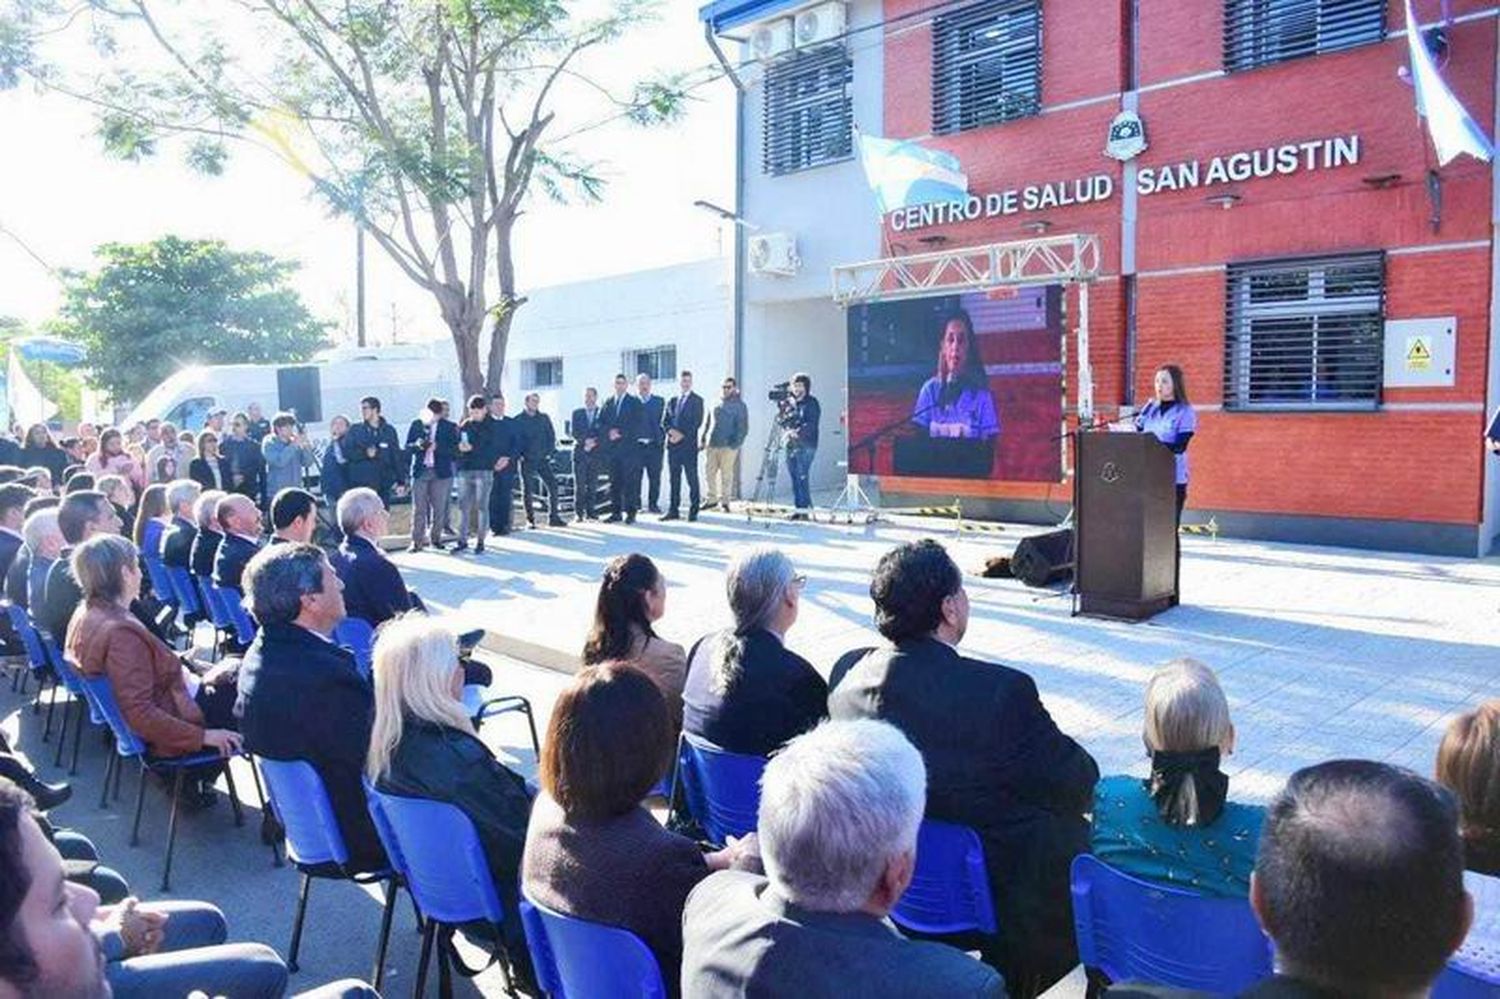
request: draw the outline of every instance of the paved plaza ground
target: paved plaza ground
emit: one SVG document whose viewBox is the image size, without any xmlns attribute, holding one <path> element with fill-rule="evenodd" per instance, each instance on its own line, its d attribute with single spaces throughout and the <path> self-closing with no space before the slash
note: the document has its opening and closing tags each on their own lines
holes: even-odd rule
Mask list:
<svg viewBox="0 0 1500 999">
<path fill-rule="evenodd" d="M 1058 724 L 1092 751 L 1104 772 L 1141 772 L 1140 712 L 1144 682 L 1155 665 L 1178 655 L 1194 655 L 1217 669 L 1229 695 L 1238 733 L 1238 750 L 1227 762 L 1235 798 L 1263 801 L 1299 766 L 1335 756 L 1371 757 L 1429 772 L 1443 725 L 1460 711 L 1500 692 L 1500 562 L 1447 559 L 1194 537 L 1184 540 L 1182 606 L 1140 625 L 1071 618 L 1069 598 L 1007 580 L 967 579 L 973 618 L 963 647 L 970 655 L 1002 661 L 1031 673 Z M 698 524 L 592 525 L 519 533 L 482 556 L 398 555 L 410 582 L 433 607 L 452 612 L 461 627 L 484 626 L 496 669 L 495 693 L 525 693 L 544 721 L 587 632 L 598 578 L 607 559 L 634 550 L 655 558 L 670 583 L 662 635 L 685 644 L 728 620 L 721 570 L 732 552 L 761 542 L 782 546 L 808 578 L 801 617 L 787 642 L 825 672 L 843 650 L 875 642 L 867 590 L 870 570 L 881 553 L 902 540 L 937 535 L 967 571 L 993 554 L 1007 554 L 1031 528 L 955 536 L 950 526 L 929 520 L 854 527 L 756 522 L 714 513 Z M 286 952 L 296 894 L 294 873 L 272 867 L 251 799 L 248 825 L 236 830 L 228 804 L 182 820 L 172 894 L 214 900 L 227 911 L 235 938 L 263 940 Z M 75 797 L 53 816 L 88 833 L 143 896 L 155 897 L 167 824 L 163 796 L 150 786 L 140 847 L 127 846 L 136 777 L 128 775 L 120 801 L 103 812 L 96 807 L 105 758 L 102 742 L 87 738 Z M 379 912 L 372 893 L 342 882 L 314 886 L 297 988 L 344 976 L 370 977 Z M 38 723 L 7 685 L 0 689 L 0 724 L 50 779 L 61 779 Z M 408 994 L 416 968 L 418 939 L 409 905 L 403 903 L 396 922 L 385 992 Z M 484 738 L 528 775 L 536 768 L 523 723 L 502 718 L 486 724 Z M 479 978 L 480 992 L 500 993 L 494 971 Z M 254 799 L 248 771 L 239 769 L 241 797 Z"/>
</svg>

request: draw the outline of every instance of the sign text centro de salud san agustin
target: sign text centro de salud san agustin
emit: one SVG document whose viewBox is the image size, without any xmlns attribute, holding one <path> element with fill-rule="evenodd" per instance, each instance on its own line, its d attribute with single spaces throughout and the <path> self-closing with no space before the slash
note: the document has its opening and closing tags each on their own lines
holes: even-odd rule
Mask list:
<svg viewBox="0 0 1500 999">
<path fill-rule="evenodd" d="M 1139 167 L 1136 177 L 1136 190 L 1139 195 L 1241 182 L 1256 178 L 1356 165 L 1360 156 L 1360 136 L 1353 134 L 1279 145 L 1157 167 Z M 1033 185 L 980 195 L 970 195 L 966 200 L 916 205 L 894 211 L 887 216 L 893 231 L 904 231 L 1073 205 L 1106 201 L 1116 193 L 1113 176 L 1102 173 L 1080 178 Z"/>
</svg>

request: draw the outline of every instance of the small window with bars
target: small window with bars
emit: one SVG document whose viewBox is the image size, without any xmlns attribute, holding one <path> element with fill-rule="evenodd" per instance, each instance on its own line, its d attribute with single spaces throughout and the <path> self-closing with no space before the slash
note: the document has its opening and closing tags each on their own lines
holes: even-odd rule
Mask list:
<svg viewBox="0 0 1500 999">
<path fill-rule="evenodd" d="M 563 383 L 563 358 L 546 358 L 544 359 L 528 359 L 522 361 L 522 388 L 528 390 L 560 387 Z"/>
<path fill-rule="evenodd" d="M 933 131 L 939 134 L 956 132 L 1035 115 L 1040 111 L 1042 49 L 1040 0 L 988 0 L 936 18 L 933 27 Z"/>
<path fill-rule="evenodd" d="M 1348 256 L 1309 258 L 1229 266 L 1227 277 L 1227 317 L 1224 404 L 1226 409 L 1372 409 L 1379 405 L 1383 374 L 1384 258 L 1378 253 Z"/>
<path fill-rule="evenodd" d="M 655 382 L 666 380 L 674 380 L 677 376 L 675 346 L 662 346 L 625 352 L 623 360 L 623 369 L 632 380 L 636 375 L 645 374 Z"/>
<path fill-rule="evenodd" d="M 1224 62 L 1226 70 L 1231 72 L 1255 68 L 1305 56 L 1338 51 L 1384 40 L 1387 0 L 1225 0 L 1224 43 Z"/>
<path fill-rule="evenodd" d="M 852 135 L 852 63 L 848 52 L 839 45 L 796 55 L 767 69 L 764 84 L 763 138 L 763 169 L 766 174 L 779 175 L 850 158 L 853 154 Z"/>
</svg>

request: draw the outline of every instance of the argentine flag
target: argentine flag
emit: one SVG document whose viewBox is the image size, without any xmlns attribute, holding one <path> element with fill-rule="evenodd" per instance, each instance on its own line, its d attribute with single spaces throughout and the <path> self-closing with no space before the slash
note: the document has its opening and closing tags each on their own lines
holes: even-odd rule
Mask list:
<svg viewBox="0 0 1500 999">
<path fill-rule="evenodd" d="M 1439 165 L 1444 166 L 1461 154 L 1466 153 L 1480 160 L 1489 161 L 1493 154 L 1493 145 L 1443 80 L 1422 37 L 1419 24 L 1413 13 L 1411 0 L 1405 0 L 1406 31 L 1410 55 L 1412 79 L 1416 96 L 1417 114 L 1425 120 L 1434 145 Z"/>
<path fill-rule="evenodd" d="M 946 153 L 927 149 L 910 140 L 892 140 L 858 133 L 861 163 L 882 215 L 895 210 L 916 205 L 967 200 L 968 181 L 956 157 Z"/>
</svg>

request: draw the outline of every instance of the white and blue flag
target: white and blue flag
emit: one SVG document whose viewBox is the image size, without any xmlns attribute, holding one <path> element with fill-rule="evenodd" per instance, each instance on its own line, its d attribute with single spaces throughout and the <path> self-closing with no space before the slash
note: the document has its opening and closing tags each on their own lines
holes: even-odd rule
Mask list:
<svg viewBox="0 0 1500 999">
<path fill-rule="evenodd" d="M 882 215 L 895 210 L 920 204 L 965 201 L 968 195 L 968 181 L 957 158 L 947 153 L 927 149 L 910 140 L 892 140 L 858 133 L 858 139 L 861 163 Z"/>
<path fill-rule="evenodd" d="M 1493 144 L 1459 101 L 1444 81 L 1424 40 L 1410 0 L 1405 0 L 1406 30 L 1418 116 L 1424 119 L 1433 142 L 1439 166 L 1444 166 L 1461 154 L 1468 154 L 1482 161 L 1489 161 L 1493 155 Z"/>
</svg>

